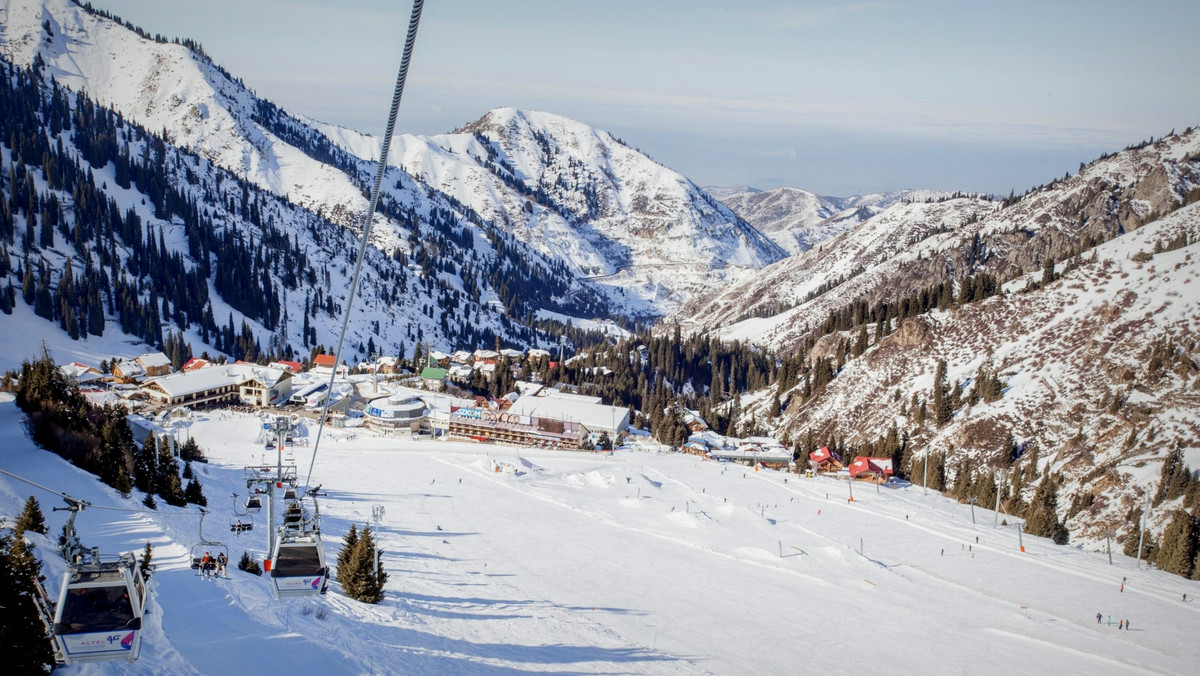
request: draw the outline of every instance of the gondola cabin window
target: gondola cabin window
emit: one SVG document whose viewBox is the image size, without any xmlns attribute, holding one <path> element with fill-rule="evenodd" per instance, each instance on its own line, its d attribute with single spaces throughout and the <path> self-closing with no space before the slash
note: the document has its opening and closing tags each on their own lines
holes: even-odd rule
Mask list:
<svg viewBox="0 0 1200 676">
<path fill-rule="evenodd" d="M 291 546 L 281 545 L 277 555 L 277 560 L 274 564 L 271 573 L 273 577 L 302 577 L 319 575 L 322 571 L 322 565 L 317 547 L 313 545 Z"/>
<path fill-rule="evenodd" d="M 118 586 L 69 589 L 61 623 L 62 633 L 84 633 L 113 631 L 119 629 L 132 629 L 135 617 L 132 605 L 125 585 Z"/>
</svg>

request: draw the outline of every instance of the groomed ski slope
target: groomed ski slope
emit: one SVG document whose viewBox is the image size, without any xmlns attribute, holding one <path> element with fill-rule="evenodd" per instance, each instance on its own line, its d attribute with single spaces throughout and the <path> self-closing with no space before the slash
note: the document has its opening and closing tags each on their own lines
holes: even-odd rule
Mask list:
<svg viewBox="0 0 1200 676">
<path fill-rule="evenodd" d="M 187 551 L 197 538 L 197 512 L 161 506 L 157 513 L 87 510 L 76 521 L 85 544 L 113 553 L 154 543 L 157 566 L 140 661 L 63 669 L 61 673 L 230 674 L 516 674 L 803 674 L 879 671 L 898 674 L 1129 673 L 1191 674 L 1199 659 L 1200 584 L 1157 571 L 1137 570 L 1132 559 L 1063 547 L 1027 535 L 1022 555 L 1014 527 L 992 528 L 992 512 L 961 505 L 914 487 L 889 490 L 856 484 L 851 504 L 844 481 L 810 479 L 641 449 L 604 454 L 553 452 L 437 441 L 387 441 L 347 430 L 326 431 L 313 476 L 330 494 L 321 502 L 328 557 L 333 560 L 349 525 L 369 522 L 373 504 L 386 507 L 379 537 L 390 578 L 384 603 L 372 607 L 341 597 L 335 584 L 325 599 L 273 601 L 266 580 L 231 569 L 229 580 L 203 581 L 187 566 Z M 206 449 L 212 463 L 197 467 L 213 512 L 205 521 L 205 536 L 229 544 L 231 559 L 265 550 L 265 509 L 252 532 L 236 538 L 227 530 L 243 466 L 264 461 L 255 417 L 213 412 L 197 415 L 187 430 Z M 8 395 L 0 404 L 0 467 L 102 506 L 142 509 L 30 443 Z M 54 497 L 0 476 L 0 513 L 15 517 L 28 494 L 38 495 L 54 537 L 66 518 Z M 34 536 L 54 593 L 63 568 L 48 537 Z M 303 477 L 312 447 L 295 448 Z M 1132 620 L 1132 631 L 1115 628 L 1123 617 Z M 1113 625 L 1095 623 L 1100 611 Z"/>
</svg>

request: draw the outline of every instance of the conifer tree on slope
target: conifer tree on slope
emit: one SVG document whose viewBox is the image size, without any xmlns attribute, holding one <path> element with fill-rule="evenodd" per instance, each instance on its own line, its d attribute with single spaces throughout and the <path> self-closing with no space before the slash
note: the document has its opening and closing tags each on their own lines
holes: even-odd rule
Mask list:
<svg viewBox="0 0 1200 676">
<path fill-rule="evenodd" d="M 31 495 L 27 500 L 21 514 L 16 523 L 16 528 L 17 535 L 29 531 L 45 535 L 47 531 L 43 515 L 36 499 Z"/>
<path fill-rule="evenodd" d="M 33 579 L 40 576 L 41 564 L 32 553 L 32 546 L 27 544 L 22 536 L 6 532 L 0 535 L 0 652 L 4 657 L 6 673 L 43 674 L 50 672 L 54 664 L 53 657 L 33 600 L 34 590 Z"/>
<path fill-rule="evenodd" d="M 1155 563 L 1157 567 L 1168 572 L 1187 577 L 1192 574 L 1197 552 L 1197 524 L 1195 519 L 1181 508 L 1173 512 L 1172 519 L 1162 537 L 1162 544 L 1155 556 Z"/>
</svg>

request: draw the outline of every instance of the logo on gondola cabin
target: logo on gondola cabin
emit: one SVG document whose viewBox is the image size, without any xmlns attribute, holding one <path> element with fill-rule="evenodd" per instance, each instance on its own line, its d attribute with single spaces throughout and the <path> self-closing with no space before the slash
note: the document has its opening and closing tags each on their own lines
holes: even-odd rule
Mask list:
<svg viewBox="0 0 1200 676">
<path fill-rule="evenodd" d="M 315 590 L 319 588 L 321 581 L 322 577 L 317 577 L 310 583 L 311 587 Z"/>
<path fill-rule="evenodd" d="M 121 638 L 120 644 L 123 649 L 130 650 L 134 641 L 135 636 L 135 632 L 129 632 L 122 640 Z"/>
</svg>

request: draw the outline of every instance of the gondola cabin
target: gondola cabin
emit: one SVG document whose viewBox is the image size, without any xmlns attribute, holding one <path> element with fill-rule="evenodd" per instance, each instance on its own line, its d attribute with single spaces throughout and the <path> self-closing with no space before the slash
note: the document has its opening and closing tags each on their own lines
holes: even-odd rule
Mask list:
<svg viewBox="0 0 1200 676">
<path fill-rule="evenodd" d="M 270 574 L 277 599 L 325 594 L 328 582 L 327 570 L 323 546 L 318 532 L 308 532 L 300 534 L 281 534 L 270 563 Z"/>
<path fill-rule="evenodd" d="M 54 617 L 54 646 L 57 660 L 67 665 L 114 660 L 135 661 L 139 656 L 146 593 L 144 580 L 132 557 L 128 555 L 119 561 L 91 563 L 71 567 L 64 578 Z"/>
<path fill-rule="evenodd" d="M 245 509 L 249 512 L 259 512 L 262 508 L 262 502 L 260 497 L 256 495 L 251 495 L 246 499 Z"/>
</svg>

